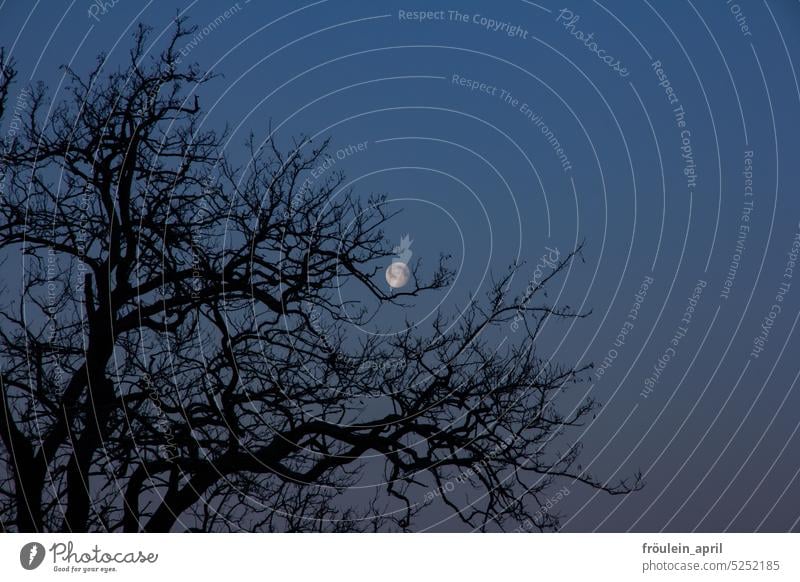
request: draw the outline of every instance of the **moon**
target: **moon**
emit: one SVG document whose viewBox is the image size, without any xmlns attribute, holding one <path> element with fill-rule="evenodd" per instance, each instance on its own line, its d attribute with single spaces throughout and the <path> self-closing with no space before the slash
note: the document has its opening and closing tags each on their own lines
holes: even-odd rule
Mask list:
<svg viewBox="0 0 800 582">
<path fill-rule="evenodd" d="M 400 261 L 391 263 L 389 267 L 386 270 L 385 275 L 387 282 L 391 288 L 395 289 L 403 287 L 407 284 L 410 278 L 410 270 L 406 263 Z"/>
</svg>

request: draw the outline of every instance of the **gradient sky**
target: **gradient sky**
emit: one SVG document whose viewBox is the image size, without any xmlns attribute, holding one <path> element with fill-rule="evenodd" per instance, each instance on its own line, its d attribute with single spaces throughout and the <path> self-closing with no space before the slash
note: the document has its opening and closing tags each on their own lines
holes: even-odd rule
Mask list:
<svg viewBox="0 0 800 582">
<path fill-rule="evenodd" d="M 613 348 L 617 356 L 587 390 L 605 406 L 578 436 L 585 444 L 582 463 L 597 475 L 621 477 L 641 468 L 648 484 L 642 492 L 616 498 L 565 482 L 571 493 L 557 504 L 568 531 L 800 530 L 800 434 L 799 340 L 800 269 L 792 280 L 783 276 L 800 221 L 799 163 L 800 90 L 793 64 L 800 62 L 800 4 L 793 0 L 725 2 L 676 1 L 530 2 L 344 2 L 116 2 L 118 3 L 0 1 L 0 38 L 18 64 L 20 82 L 44 81 L 54 95 L 63 89 L 62 63 L 85 73 L 102 50 L 112 69 L 126 56 L 133 27 L 140 21 L 153 27 L 153 40 L 167 34 L 177 12 L 199 28 L 184 57 L 222 74 L 199 91 L 209 127 L 230 127 L 230 154 L 236 159 L 249 132 L 263 141 L 271 124 L 284 144 L 299 133 L 331 138 L 336 168 L 345 172 L 358 193 L 384 192 L 400 214 L 388 236 L 411 235 L 413 256 L 433 265 L 440 252 L 451 253 L 459 276 L 440 306 L 453 311 L 516 258 L 527 261 L 527 278 L 548 246 L 566 252 L 585 239 L 585 256 L 552 291 L 559 302 L 593 310 L 589 319 L 548 329 L 542 344 L 559 362 L 600 364 Z M 758 357 L 751 351 L 783 281 L 791 283 Z M 448 510 L 432 508 L 418 528 L 460 530 Z M 722 296 L 742 225 L 748 227 L 728 297 Z M 635 322 L 627 317 L 645 278 L 653 279 Z M 645 382 L 665 352 L 672 356 L 645 399 Z M 443 11 L 444 19 L 418 22 L 400 16 L 415 10 Z M 681 323 L 699 280 L 705 284 L 689 324 Z M 752 151 L 752 196 L 745 196 L 745 157 Z M 586 42 L 619 61 L 625 75 L 604 63 Z M 383 313 L 380 324 L 391 327 L 405 313 Z M 570 166 L 564 169 L 551 140 L 557 139 Z M 623 346 L 613 344 L 626 321 L 631 322 Z M 687 328 L 675 347 L 670 343 L 680 326 Z M 420 303 L 413 316 L 440 305 Z M 477 82 L 475 91 L 457 82 L 462 78 Z M 498 22 L 497 31 L 487 27 L 482 17 Z M 670 104 L 665 78 L 676 96 Z M 10 97 L 11 109 L 22 85 Z"/>
</svg>

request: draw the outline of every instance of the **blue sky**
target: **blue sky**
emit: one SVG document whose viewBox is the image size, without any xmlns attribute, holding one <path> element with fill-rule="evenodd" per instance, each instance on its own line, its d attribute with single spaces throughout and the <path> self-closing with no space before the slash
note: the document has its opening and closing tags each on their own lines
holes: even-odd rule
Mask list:
<svg viewBox="0 0 800 582">
<path fill-rule="evenodd" d="M 585 257 L 552 292 L 559 301 L 593 310 L 587 321 L 549 329 L 542 345 L 561 361 L 608 363 L 587 390 L 605 405 L 581 435 L 585 446 L 583 463 L 598 474 L 622 476 L 641 467 L 649 485 L 637 495 L 615 499 L 576 487 L 559 505 L 569 530 L 797 529 L 798 405 L 797 324 L 800 282 L 786 276 L 800 216 L 797 157 L 800 98 L 795 66 L 800 60 L 800 4 L 787 0 L 764 2 L 526 2 L 246 2 L 6 2 L 0 3 L 0 38 L 17 62 L 21 81 L 44 81 L 55 95 L 64 89 L 61 64 L 86 72 L 101 50 L 108 54 L 107 67 L 114 68 L 125 58 L 134 25 L 141 21 L 153 27 L 153 41 L 168 33 L 175 14 L 185 14 L 199 30 L 181 49 L 186 58 L 221 74 L 199 92 L 209 126 L 230 128 L 229 154 L 235 159 L 250 132 L 263 141 L 271 125 L 286 144 L 297 134 L 331 138 L 336 168 L 345 172 L 358 193 L 383 192 L 401 213 L 388 234 L 393 240 L 409 233 L 414 255 L 431 266 L 441 252 L 453 254 L 459 277 L 442 306 L 454 310 L 515 259 L 528 262 L 515 284 L 521 291 L 546 247 L 566 252 L 585 239 Z M 651 280 L 634 319 L 628 317 L 644 282 Z M 645 382 L 659 365 L 658 379 L 644 397 Z M 430 526 L 449 515 L 431 513 Z M 452 519 L 436 528 L 457 528 Z M 779 301 L 781 282 L 790 287 Z"/>
</svg>

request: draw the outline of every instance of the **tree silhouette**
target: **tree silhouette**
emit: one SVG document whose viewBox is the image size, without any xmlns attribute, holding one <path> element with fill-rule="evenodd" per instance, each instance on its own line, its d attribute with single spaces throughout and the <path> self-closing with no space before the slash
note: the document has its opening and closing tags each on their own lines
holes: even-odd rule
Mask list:
<svg viewBox="0 0 800 582">
<path fill-rule="evenodd" d="M 421 262 L 413 263 L 411 288 L 390 293 L 376 280 L 393 252 L 382 229 L 393 218 L 380 195 L 364 199 L 343 188 L 343 175 L 333 172 L 311 182 L 309 172 L 323 161 L 327 145 L 302 138 L 283 148 L 272 135 L 265 145 L 248 142 L 246 162 L 237 167 L 222 150 L 227 135 L 203 128 L 199 92 L 212 75 L 181 62 L 174 47 L 194 30 L 177 20 L 174 34 L 158 56 L 146 55 L 147 28 L 138 27 L 126 67 L 106 76 L 102 54 L 88 76 L 64 69 L 71 82 L 68 98 L 50 107 L 43 86 L 28 88 L 20 132 L 4 142 L 2 163 L 5 197 L 0 208 L 0 245 L 7 265 L 25 263 L 21 281 L 7 280 L 1 314 L 0 525 L 7 531 L 344 531 L 412 528 L 412 520 L 435 496 L 473 528 L 514 528 L 526 520 L 537 530 L 556 528 L 559 516 L 541 510 L 550 486 L 563 478 L 619 495 L 640 487 L 640 477 L 610 484 L 577 467 L 579 442 L 554 450 L 597 406 L 590 398 L 567 414 L 559 413 L 556 398 L 584 377 L 585 368 L 553 365 L 536 356 L 536 335 L 546 321 L 584 317 L 568 308 L 548 305 L 542 291 L 581 251 L 570 252 L 520 297 L 506 291 L 517 265 L 496 282 L 485 298 L 470 302 L 462 314 L 438 313 L 429 328 L 412 327 L 394 335 L 351 337 L 352 323 L 366 323 L 374 313 L 370 306 L 398 305 L 449 286 L 453 275 L 444 256 L 426 278 Z M 378 460 L 383 473 L 369 500 L 354 500 L 348 492 Z M 13 68 L 8 62 L 0 79 L 0 113 L 8 114 Z M 520 328 L 500 350 L 494 340 L 512 324 Z M 450 480 L 470 482 L 453 494 Z"/>
</svg>

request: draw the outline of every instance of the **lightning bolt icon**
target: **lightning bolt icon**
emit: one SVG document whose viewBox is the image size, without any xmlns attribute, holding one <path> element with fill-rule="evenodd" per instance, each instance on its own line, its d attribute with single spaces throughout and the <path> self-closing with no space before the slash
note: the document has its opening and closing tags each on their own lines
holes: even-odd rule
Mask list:
<svg viewBox="0 0 800 582">
<path fill-rule="evenodd" d="M 38 553 L 38 548 L 35 544 L 30 548 L 28 560 L 28 565 L 30 566 L 33 562 Z"/>
</svg>

